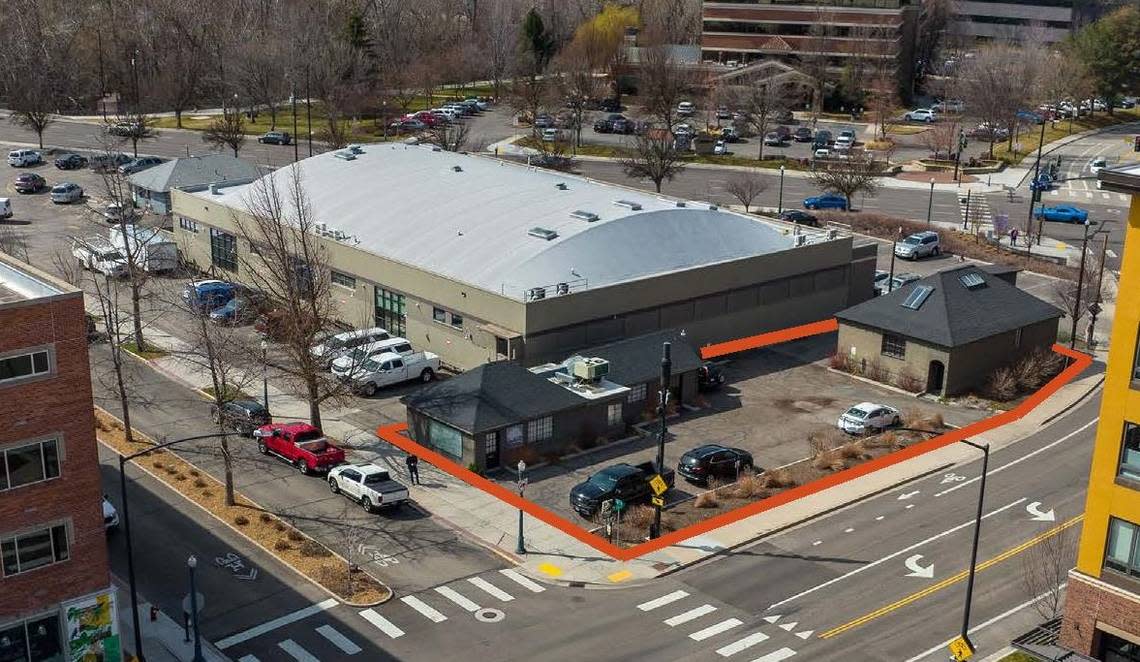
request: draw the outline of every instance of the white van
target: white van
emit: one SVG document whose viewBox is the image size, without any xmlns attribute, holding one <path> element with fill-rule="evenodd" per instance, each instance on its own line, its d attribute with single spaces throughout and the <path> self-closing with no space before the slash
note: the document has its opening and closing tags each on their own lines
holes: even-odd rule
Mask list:
<svg viewBox="0 0 1140 662">
<path fill-rule="evenodd" d="M 120 226 L 110 227 L 109 236 L 110 243 L 124 253 L 129 253 L 136 266 L 147 272 L 167 272 L 177 269 L 179 264 L 177 244 L 166 238 L 158 228 L 140 228 L 134 225 L 127 225 L 125 234 Z"/>
<path fill-rule="evenodd" d="M 13 217 L 13 212 L 9 198 L 0 198 L 0 219 L 7 219 Z"/>
<path fill-rule="evenodd" d="M 331 366 L 332 362 L 341 356 L 361 346 L 390 338 L 390 334 L 384 328 L 375 327 L 371 328 L 349 331 L 333 335 L 315 347 L 311 348 L 311 352 L 314 357 L 322 360 L 326 368 Z"/>
<path fill-rule="evenodd" d="M 402 356 L 409 356 L 415 352 L 407 338 L 394 337 L 364 345 L 341 356 L 332 363 L 331 370 L 337 377 L 346 378 L 359 371 L 361 366 L 369 359 L 385 354 L 396 354 Z"/>
<path fill-rule="evenodd" d="M 38 164 L 42 162 L 42 158 L 39 152 L 29 149 L 19 149 L 8 152 L 7 160 L 9 165 L 13 167 L 23 167 Z"/>
<path fill-rule="evenodd" d="M 125 258 L 118 248 L 102 237 L 93 236 L 84 238 L 76 238 L 72 245 L 72 253 L 80 268 L 97 272 L 114 278 L 126 276 L 128 272 L 128 266 Z"/>
</svg>

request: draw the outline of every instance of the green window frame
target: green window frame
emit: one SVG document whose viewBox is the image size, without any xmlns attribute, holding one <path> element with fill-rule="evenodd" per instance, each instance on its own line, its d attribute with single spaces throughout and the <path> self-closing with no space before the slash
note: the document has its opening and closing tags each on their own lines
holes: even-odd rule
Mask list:
<svg viewBox="0 0 1140 662">
<path fill-rule="evenodd" d="M 401 337 L 406 335 L 406 299 L 404 295 L 376 286 L 375 291 L 375 322 L 376 326 L 386 329 L 390 334 Z"/>
</svg>

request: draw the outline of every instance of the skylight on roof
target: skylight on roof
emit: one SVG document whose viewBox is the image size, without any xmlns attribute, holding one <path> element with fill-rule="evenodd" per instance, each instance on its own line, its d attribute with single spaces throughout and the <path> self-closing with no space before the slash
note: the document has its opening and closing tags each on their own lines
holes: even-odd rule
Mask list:
<svg viewBox="0 0 1140 662">
<path fill-rule="evenodd" d="M 558 233 L 556 231 L 540 227 L 535 227 L 528 230 L 528 235 L 534 237 L 546 240 L 548 241 L 558 237 Z"/>
<path fill-rule="evenodd" d="M 569 215 L 572 217 L 589 222 L 593 222 L 599 220 L 599 216 L 595 213 L 583 210 L 575 210 Z"/>
<path fill-rule="evenodd" d="M 959 275 L 960 282 L 968 289 L 972 290 L 984 288 L 987 284 L 984 278 L 978 272 L 969 272 L 964 274 Z"/>
<path fill-rule="evenodd" d="M 908 308 L 914 310 L 918 310 L 931 294 L 933 293 L 934 289 L 932 286 L 920 285 L 915 287 L 901 304 L 902 307 Z"/>
</svg>

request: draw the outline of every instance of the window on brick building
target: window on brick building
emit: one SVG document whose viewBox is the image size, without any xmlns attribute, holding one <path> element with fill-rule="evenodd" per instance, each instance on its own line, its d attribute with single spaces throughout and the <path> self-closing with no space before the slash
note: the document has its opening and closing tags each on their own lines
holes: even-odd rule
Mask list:
<svg viewBox="0 0 1140 662">
<path fill-rule="evenodd" d="M 1105 555 L 1104 567 L 1140 578 L 1140 527 L 1127 521 L 1116 518 L 1110 518 L 1108 538 Z"/>
<path fill-rule="evenodd" d="M 60 475 L 60 462 L 58 442 L 53 439 L 0 449 L 0 491 L 18 487 L 56 478 Z"/>
<path fill-rule="evenodd" d="M 534 442 L 546 440 L 552 438 L 552 417 L 549 416 L 527 422 L 527 437 L 529 442 Z"/>
<path fill-rule="evenodd" d="M 0 555 L 2 559 L 3 576 L 9 576 L 30 571 L 37 568 L 65 561 L 69 558 L 69 543 L 66 525 L 60 524 L 52 527 L 20 534 L 0 539 Z"/>
<path fill-rule="evenodd" d="M 623 423 L 622 412 L 622 405 L 620 402 L 608 405 L 607 412 L 607 422 L 610 427 L 621 425 Z"/>
<path fill-rule="evenodd" d="M 0 660 L 8 661 L 12 660 L 16 661 L 31 660 L 39 662 L 63 662 L 64 658 L 60 617 L 56 614 L 49 614 L 7 624 L 0 626 Z"/>
<path fill-rule="evenodd" d="M 906 342 L 905 338 L 895 334 L 886 333 L 882 334 L 881 351 L 882 355 L 901 359 L 905 358 Z"/>
<path fill-rule="evenodd" d="M 51 369 L 50 355 L 48 349 L 0 358 L 0 383 L 49 373 Z"/>
</svg>

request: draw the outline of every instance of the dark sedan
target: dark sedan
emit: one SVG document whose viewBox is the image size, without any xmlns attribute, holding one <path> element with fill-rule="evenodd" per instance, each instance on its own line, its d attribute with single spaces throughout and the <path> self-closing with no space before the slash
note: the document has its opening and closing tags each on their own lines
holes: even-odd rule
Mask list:
<svg viewBox="0 0 1140 662">
<path fill-rule="evenodd" d="M 810 227 L 820 227 L 818 219 L 813 215 L 803 211 L 797 210 L 785 210 L 779 216 L 780 220 Z"/>
<path fill-rule="evenodd" d="M 793 134 L 793 139 L 797 142 L 813 142 L 813 134 L 811 129 L 807 127 L 798 127 Z"/>
<path fill-rule="evenodd" d="M 41 176 L 35 173 L 23 173 L 17 177 L 14 183 L 15 190 L 20 193 L 35 193 L 43 189 L 46 185 L 45 179 Z"/>
<path fill-rule="evenodd" d="M 87 158 L 77 154 L 65 154 L 55 159 L 54 164 L 58 169 L 65 170 L 79 169 L 87 166 L 88 162 Z"/>
<path fill-rule="evenodd" d="M 707 444 L 688 451 L 681 456 L 676 472 L 692 483 L 706 483 L 712 478 L 734 481 L 741 475 L 752 473 L 754 468 L 752 455 L 741 449 L 725 447 L 717 444 Z"/>
<path fill-rule="evenodd" d="M 227 428 L 246 436 L 252 436 L 253 431 L 262 426 L 272 423 L 271 416 L 263 404 L 253 400 L 237 400 L 223 404 L 220 408 L 217 404 L 210 404 L 212 418 L 216 424 L 220 424 Z"/>
</svg>

